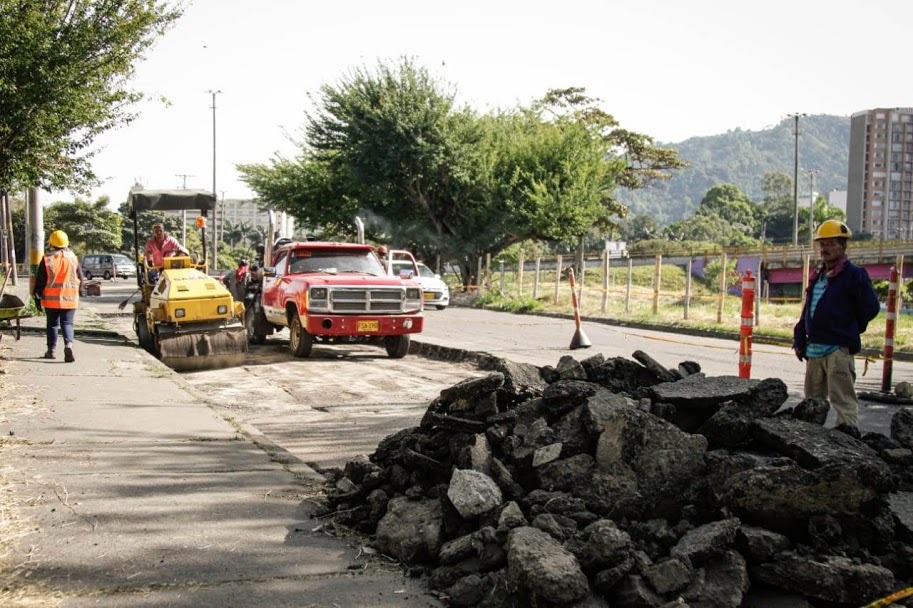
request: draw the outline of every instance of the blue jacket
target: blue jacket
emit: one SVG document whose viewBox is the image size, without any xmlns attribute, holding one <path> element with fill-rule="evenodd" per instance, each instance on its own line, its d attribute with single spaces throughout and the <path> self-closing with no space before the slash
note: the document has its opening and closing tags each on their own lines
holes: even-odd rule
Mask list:
<svg viewBox="0 0 913 608">
<path fill-rule="evenodd" d="M 865 331 L 869 322 L 876 317 L 880 309 L 880 305 L 866 270 L 850 262 L 844 257 L 834 269 L 834 275 L 829 277 L 827 285 L 817 305 L 813 316 L 809 317 L 813 285 L 824 270 L 821 266 L 812 273 L 806 291 L 805 305 L 800 319 L 794 329 L 794 340 L 793 347 L 803 354 L 808 343 L 813 343 L 846 347 L 853 355 L 861 350 L 860 334 Z"/>
</svg>

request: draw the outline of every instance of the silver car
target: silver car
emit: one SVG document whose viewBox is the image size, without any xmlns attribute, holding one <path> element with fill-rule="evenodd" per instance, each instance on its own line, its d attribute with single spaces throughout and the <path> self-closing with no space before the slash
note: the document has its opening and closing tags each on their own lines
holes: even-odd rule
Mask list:
<svg viewBox="0 0 913 608">
<path fill-rule="evenodd" d="M 136 265 L 132 262 L 128 256 L 121 254 L 88 254 L 83 257 L 82 264 L 83 273 L 88 281 L 95 277 L 101 277 L 107 280 L 114 278 L 131 278 L 136 276 Z"/>
</svg>

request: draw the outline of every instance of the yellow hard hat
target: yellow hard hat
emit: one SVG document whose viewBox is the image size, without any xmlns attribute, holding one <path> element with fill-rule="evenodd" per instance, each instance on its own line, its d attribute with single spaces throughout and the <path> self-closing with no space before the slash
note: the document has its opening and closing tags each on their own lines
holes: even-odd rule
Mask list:
<svg viewBox="0 0 913 608">
<path fill-rule="evenodd" d="M 833 219 L 823 222 L 818 228 L 814 240 L 830 238 L 843 238 L 847 239 L 851 238 L 852 233 L 844 223 Z"/>
<path fill-rule="evenodd" d="M 49 239 L 49 243 L 51 246 L 60 248 L 63 247 L 67 247 L 69 243 L 68 235 L 64 231 L 60 230 L 55 230 L 50 234 Z"/>
</svg>

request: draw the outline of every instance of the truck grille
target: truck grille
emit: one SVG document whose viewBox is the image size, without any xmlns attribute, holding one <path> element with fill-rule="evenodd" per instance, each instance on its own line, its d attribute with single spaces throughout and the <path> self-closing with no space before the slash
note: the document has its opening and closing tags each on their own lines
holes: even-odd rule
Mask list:
<svg viewBox="0 0 913 608">
<path fill-rule="evenodd" d="M 402 313 L 404 309 L 405 291 L 400 288 L 372 288 L 368 289 L 354 288 L 330 288 L 330 311 L 337 313 Z"/>
</svg>

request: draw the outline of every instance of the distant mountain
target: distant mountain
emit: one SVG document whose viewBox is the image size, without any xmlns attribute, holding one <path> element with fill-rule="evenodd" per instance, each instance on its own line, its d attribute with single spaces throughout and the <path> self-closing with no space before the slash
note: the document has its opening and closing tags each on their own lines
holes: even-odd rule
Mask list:
<svg viewBox="0 0 913 608">
<path fill-rule="evenodd" d="M 680 157 L 692 165 L 677 172 L 672 179 L 638 191 L 622 190 L 617 192 L 618 199 L 629 207 L 632 215 L 650 214 L 662 225 L 691 216 L 709 188 L 720 183 L 735 183 L 754 201 L 760 202 L 764 196 L 761 187 L 762 176 L 769 172 L 782 172 L 792 177 L 794 172 L 795 118 L 786 118 L 776 126 L 762 131 L 745 131 L 738 129 L 720 135 L 690 138 L 680 143 L 657 143 L 660 147 L 677 149 Z M 809 115 L 799 119 L 799 194 L 808 198 L 810 180 L 804 169 L 819 171 L 815 176 L 815 191 L 846 190 L 850 118 L 830 115 Z"/>
</svg>

